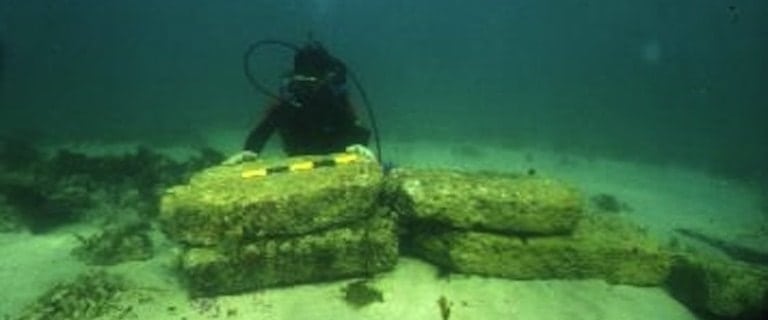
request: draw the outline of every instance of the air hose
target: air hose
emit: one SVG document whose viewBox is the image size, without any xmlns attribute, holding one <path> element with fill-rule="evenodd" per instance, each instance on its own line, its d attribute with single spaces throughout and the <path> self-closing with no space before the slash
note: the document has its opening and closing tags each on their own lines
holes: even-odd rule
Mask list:
<svg viewBox="0 0 768 320">
<path fill-rule="evenodd" d="M 246 78 L 255 90 L 264 95 L 284 103 L 291 103 L 256 79 L 252 72 L 251 57 L 256 51 L 266 46 L 276 46 L 286 48 L 296 52 L 301 48 L 293 43 L 277 40 L 268 39 L 255 42 L 249 45 L 243 56 L 243 70 Z M 376 157 L 379 163 L 383 164 L 379 130 L 370 101 L 365 90 L 356 76 L 349 68 L 347 71 L 355 87 L 359 93 L 366 109 L 374 136 L 374 140 L 376 145 Z"/>
<path fill-rule="evenodd" d="M 300 48 L 292 43 L 276 40 L 261 40 L 251 44 L 245 52 L 243 58 L 243 70 L 246 77 L 255 90 L 269 97 L 282 102 L 288 102 L 277 94 L 272 91 L 266 86 L 261 83 L 255 78 L 251 72 L 250 56 L 258 49 L 265 46 L 279 46 L 287 48 L 294 51 L 300 50 Z"/>
</svg>

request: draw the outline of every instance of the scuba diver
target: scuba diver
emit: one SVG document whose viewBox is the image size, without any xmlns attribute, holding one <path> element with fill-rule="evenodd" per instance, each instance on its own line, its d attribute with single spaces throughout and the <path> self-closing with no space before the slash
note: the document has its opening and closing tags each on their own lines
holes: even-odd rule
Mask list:
<svg viewBox="0 0 768 320">
<path fill-rule="evenodd" d="M 373 153 L 366 148 L 372 131 L 363 127 L 350 101 L 347 83 L 348 70 L 343 62 L 329 53 L 319 42 L 311 41 L 300 48 L 284 42 L 272 41 L 263 41 L 253 45 L 246 53 L 244 66 L 247 78 L 258 90 L 274 99 L 274 103 L 267 108 L 266 113 L 259 122 L 250 132 L 245 142 L 244 151 L 228 159 L 225 164 L 235 164 L 256 158 L 272 134 L 276 133 L 281 137 L 283 150 L 288 156 L 332 153 L 346 151 L 363 153 L 373 158 Z M 283 81 L 279 94 L 272 94 L 257 82 L 250 72 L 249 55 L 261 44 L 275 44 L 288 47 L 294 50 L 293 69 Z M 357 81 L 353 79 L 360 90 Z"/>
</svg>

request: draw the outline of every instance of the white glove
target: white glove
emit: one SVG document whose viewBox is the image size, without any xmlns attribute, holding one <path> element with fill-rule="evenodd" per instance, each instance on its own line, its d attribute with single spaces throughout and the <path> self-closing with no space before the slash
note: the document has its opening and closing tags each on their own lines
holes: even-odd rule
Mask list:
<svg viewBox="0 0 768 320">
<path fill-rule="evenodd" d="M 258 158 L 258 154 L 251 151 L 246 150 L 237 153 L 231 156 L 222 162 L 221 165 L 227 166 L 231 166 L 247 162 L 254 161 Z"/>
<path fill-rule="evenodd" d="M 349 153 L 353 153 L 365 158 L 366 158 L 372 161 L 376 161 L 376 158 L 373 152 L 365 146 L 360 144 L 357 144 L 346 147 L 345 151 Z"/>
</svg>

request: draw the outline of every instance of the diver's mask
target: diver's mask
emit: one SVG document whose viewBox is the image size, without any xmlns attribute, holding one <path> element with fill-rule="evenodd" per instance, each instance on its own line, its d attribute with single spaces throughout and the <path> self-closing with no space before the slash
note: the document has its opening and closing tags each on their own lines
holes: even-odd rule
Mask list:
<svg viewBox="0 0 768 320">
<path fill-rule="evenodd" d="M 332 96 L 337 96 L 346 93 L 347 89 L 344 82 L 337 81 L 339 76 L 334 72 L 330 72 L 323 78 L 310 75 L 298 74 L 294 74 L 284 79 L 281 91 L 282 96 L 295 107 L 300 107 L 308 103 L 318 96 L 319 92 L 324 89 L 328 89 Z"/>
</svg>

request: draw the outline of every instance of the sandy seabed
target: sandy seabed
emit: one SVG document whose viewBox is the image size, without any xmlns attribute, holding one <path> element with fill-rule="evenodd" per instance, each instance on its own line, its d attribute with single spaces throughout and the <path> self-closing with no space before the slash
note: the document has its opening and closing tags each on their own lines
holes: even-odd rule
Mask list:
<svg viewBox="0 0 768 320">
<path fill-rule="evenodd" d="M 519 281 L 460 275 L 439 278 L 435 267 L 416 259 L 402 257 L 394 271 L 378 275 L 373 283 L 382 290 L 384 301 L 356 309 L 344 301 L 342 288 L 352 280 L 288 287 L 207 299 L 190 299 L 173 274 L 174 248 L 155 233 L 158 254 L 149 261 L 124 263 L 107 269 L 121 275 L 140 288 L 141 296 L 125 319 L 384 319 L 442 319 L 437 300 L 444 296 L 451 307 L 450 319 L 697 319 L 689 311 L 660 288 L 643 288 L 609 284 L 599 280 L 578 280 Z M 586 195 L 611 194 L 631 208 L 622 215 L 644 226 L 663 242 L 674 236 L 674 228 L 690 228 L 747 245 L 756 245 L 767 241 L 758 228 L 767 225 L 761 210 L 760 193 L 749 186 L 680 167 L 658 166 L 571 155 L 535 149 L 509 149 L 474 144 L 427 142 L 388 143 L 386 149 L 388 158 L 403 166 L 436 167 L 517 172 L 535 169 L 537 174 L 564 179 L 581 189 Z M 88 268 L 69 254 L 78 243 L 73 234 L 93 230 L 94 226 L 78 224 L 64 227 L 43 235 L 12 233 L 0 234 L 0 284 L 0 316 L 14 316 L 55 283 L 71 279 Z M 234 151 L 236 135 L 222 133 L 211 138 L 212 145 Z M 127 146 L 79 145 L 80 149 L 93 153 L 119 150 Z M 181 157 L 189 150 L 174 148 L 167 151 Z"/>
</svg>

